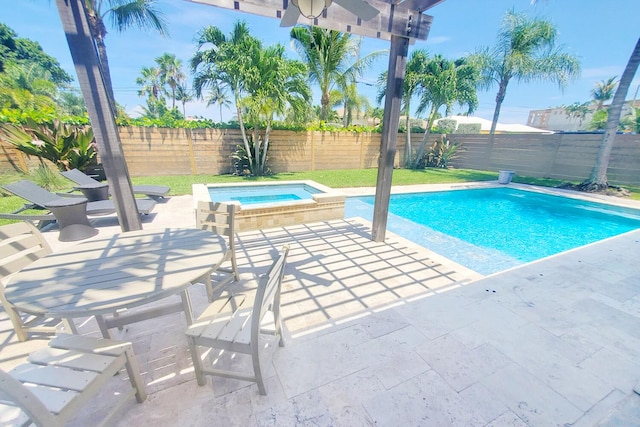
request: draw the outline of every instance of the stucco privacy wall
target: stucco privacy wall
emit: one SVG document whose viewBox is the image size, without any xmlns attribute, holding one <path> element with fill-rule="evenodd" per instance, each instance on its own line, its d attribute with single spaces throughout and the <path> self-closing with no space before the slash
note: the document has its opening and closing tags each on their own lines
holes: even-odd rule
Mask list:
<svg viewBox="0 0 640 427">
<path fill-rule="evenodd" d="M 458 158 L 452 162 L 454 167 L 496 171 L 503 169 L 515 170 L 517 174 L 535 177 L 545 177 L 575 181 L 584 180 L 591 172 L 602 136 L 598 134 L 495 134 L 492 144 L 489 135 L 454 135 L 447 136 L 451 141 L 459 145 Z M 231 154 L 242 142 L 239 130 L 137 128 L 120 128 L 120 134 L 130 173 L 134 176 L 201 174 L 223 174 L 232 172 Z M 269 164 L 273 172 L 373 168 L 377 167 L 381 134 L 359 134 L 347 132 L 314 132 L 272 131 L 270 139 Z M 608 172 L 610 183 L 640 185 L 640 135 L 617 135 Z M 16 152 L 9 144 L 0 143 L 0 172 L 37 166 L 37 160 Z M 398 136 L 397 167 L 404 155 L 404 133 Z M 422 138 L 422 134 L 412 134 L 412 145 L 417 146 Z M 431 135 L 429 140 L 434 141 L 441 135 Z"/>
</svg>

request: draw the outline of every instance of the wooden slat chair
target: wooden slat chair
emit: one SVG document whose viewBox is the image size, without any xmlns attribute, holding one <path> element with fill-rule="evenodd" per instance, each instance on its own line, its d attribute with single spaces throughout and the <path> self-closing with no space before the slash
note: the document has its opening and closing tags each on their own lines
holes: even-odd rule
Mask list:
<svg viewBox="0 0 640 427">
<path fill-rule="evenodd" d="M 232 203 L 223 203 L 199 201 L 196 210 L 196 220 L 197 228 L 214 232 L 222 236 L 227 237 L 227 245 L 228 249 L 221 264 L 230 261 L 231 267 L 222 267 L 218 266 L 213 271 L 226 273 L 228 274 L 221 280 L 216 282 L 214 287 L 213 280 L 209 276 L 205 278 L 205 283 L 209 302 L 213 301 L 215 292 L 221 289 L 230 282 L 239 280 L 239 275 L 237 267 L 235 243 L 235 216 L 240 207 L 236 204 Z"/>
<path fill-rule="evenodd" d="M 29 355 L 27 363 L 22 364 L 7 372 L 0 370 L 0 419 L 28 417 L 31 422 L 43 427 L 66 426 L 69 420 L 81 409 L 87 406 L 87 402 L 103 389 L 104 385 L 125 366 L 131 385 L 131 391 L 121 394 L 100 425 L 107 425 L 127 401 L 134 395 L 139 404 L 147 398 L 131 343 L 74 335 L 61 334 L 50 341 L 49 346 Z"/>
<path fill-rule="evenodd" d="M 281 285 L 289 247 L 285 246 L 266 274 L 260 277 L 258 286 L 253 304 L 245 304 L 245 299 L 242 295 L 222 297 L 212 303 L 186 332 L 188 342 L 198 384 L 203 386 L 206 382 L 205 375 L 210 375 L 255 382 L 258 386 L 260 394 L 266 394 L 260 361 L 260 350 L 266 348 L 259 342 L 262 334 L 276 335 L 279 339 L 279 346 L 283 347 L 285 343 L 282 333 L 282 320 L 280 314 L 280 301 Z M 200 346 L 218 350 L 223 352 L 240 353 L 251 355 L 253 367 L 253 374 L 222 369 L 215 366 L 205 367 L 199 350 Z M 215 356 L 208 356 L 214 360 Z"/>
<path fill-rule="evenodd" d="M 17 338 L 21 341 L 25 341 L 30 333 L 43 334 L 51 334 L 55 333 L 60 322 L 54 320 L 19 312 L 4 296 L 4 281 L 12 274 L 17 272 L 28 265 L 51 252 L 50 246 L 36 227 L 26 221 L 12 224 L 0 226 L 0 300 L 14 328 Z M 62 319 L 67 332 L 77 333 L 72 320 Z"/>
</svg>

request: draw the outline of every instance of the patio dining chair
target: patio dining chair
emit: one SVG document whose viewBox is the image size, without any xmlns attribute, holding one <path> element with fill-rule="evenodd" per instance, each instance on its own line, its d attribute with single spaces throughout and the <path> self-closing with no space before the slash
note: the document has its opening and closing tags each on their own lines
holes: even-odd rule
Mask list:
<svg viewBox="0 0 640 427">
<path fill-rule="evenodd" d="M 9 302 L 4 298 L 4 283 L 10 275 L 17 272 L 28 265 L 51 252 L 50 246 L 36 227 L 27 222 L 20 222 L 6 225 L 0 227 L 0 300 L 12 324 L 18 339 L 23 342 L 28 338 L 28 334 L 55 334 L 60 320 L 54 319 L 49 319 L 20 312 Z M 77 333 L 72 319 L 63 319 L 62 321 L 67 331 Z"/>
<path fill-rule="evenodd" d="M 30 202 L 29 207 L 33 207 L 42 209 L 46 209 L 46 204 L 63 198 L 63 196 L 49 191 L 31 181 L 26 180 L 22 180 L 2 185 L 5 190 Z M 86 213 L 90 216 L 105 215 L 112 214 L 116 212 L 115 204 L 110 200 L 95 201 L 88 202 L 86 206 Z M 156 205 L 155 201 L 147 199 L 136 199 L 136 206 L 140 214 L 149 214 Z"/>
<path fill-rule="evenodd" d="M 254 300 L 240 295 L 230 295 L 226 294 L 209 305 L 199 318 L 188 329 L 186 334 L 198 384 L 202 386 L 206 383 L 205 375 L 209 375 L 256 382 L 261 395 L 266 394 L 260 358 L 262 352 L 268 348 L 263 341 L 266 334 L 278 337 L 280 347 L 285 346 L 280 308 L 280 300 L 281 286 L 289 247 L 285 246 L 266 274 L 260 277 Z M 232 356 L 231 361 L 217 357 L 225 352 L 233 356 L 237 353 L 250 355 L 252 360 L 253 373 L 242 372 L 237 369 L 227 369 L 223 366 L 225 362 L 237 363 L 238 359 Z M 205 356 L 214 362 L 205 368 L 199 347 L 210 348 L 212 354 Z"/>
<path fill-rule="evenodd" d="M 205 280 L 209 302 L 213 301 L 215 293 L 230 282 L 239 280 L 239 276 L 237 265 L 235 243 L 235 217 L 239 207 L 237 204 L 199 201 L 196 210 L 196 220 L 197 228 L 214 232 L 219 235 L 227 237 L 227 251 L 224 258 L 221 263 L 230 262 L 231 267 L 218 267 L 215 271 L 216 276 L 219 272 L 226 273 L 221 280 L 213 282 L 210 277 Z"/>
<path fill-rule="evenodd" d="M 158 185 L 133 185 L 132 188 L 134 194 L 142 194 L 157 201 L 165 198 L 170 191 L 170 187 Z M 94 185 L 101 183 L 78 169 L 73 169 L 66 171 L 60 172 L 63 176 L 79 185 Z"/>
<path fill-rule="evenodd" d="M 112 400 L 100 395 L 103 406 L 110 409 L 99 425 L 106 426 L 134 394 L 139 404 L 147 398 L 131 343 L 82 336 L 61 334 L 49 342 L 49 346 L 32 353 L 24 363 L 7 372 L 0 370 L 0 421 L 9 422 L 13 425 L 28 425 L 32 423 L 44 427 L 64 427 L 81 410 L 86 408 L 90 400 L 102 391 L 107 383 L 114 380 L 114 375 L 126 368 L 131 387 L 128 392 L 117 392 L 118 398 L 114 405 L 108 405 L 103 401 Z"/>
</svg>

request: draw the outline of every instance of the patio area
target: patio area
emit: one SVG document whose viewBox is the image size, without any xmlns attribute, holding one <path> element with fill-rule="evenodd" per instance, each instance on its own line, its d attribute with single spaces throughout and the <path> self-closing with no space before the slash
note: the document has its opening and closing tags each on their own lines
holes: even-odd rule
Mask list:
<svg viewBox="0 0 640 427">
<path fill-rule="evenodd" d="M 384 244 L 370 241 L 370 224 L 358 218 L 243 233 L 238 234 L 238 260 L 242 279 L 265 271 L 274 253 L 287 243 L 291 248 L 283 285 L 282 304 L 287 346 L 276 351 L 273 363 L 267 370 L 267 396 L 259 396 L 256 384 L 215 378 L 202 387 L 197 386 L 184 336 L 185 320 L 181 313 L 131 325 L 116 338 L 132 341 L 149 397 L 142 405 L 132 400 L 115 425 L 192 426 L 219 425 L 308 425 L 321 426 L 396 425 L 463 426 L 640 425 L 640 397 L 632 391 L 640 379 L 640 271 L 637 266 L 640 249 L 640 230 L 491 276 L 485 277 L 390 233 Z M 143 219 L 143 227 L 195 227 L 191 196 L 179 196 L 157 205 L 154 213 Z M 28 353 L 47 344 L 45 338 L 19 343 L 4 312 L 0 312 L 0 365 L 5 370 L 20 363 Z M 105 390 L 103 404 L 86 409 L 76 425 L 90 425 L 101 418 L 111 392 L 127 380 L 123 373 L 110 390 Z M 121 231 L 114 217 L 93 220 L 102 236 Z M 197 314 L 206 306 L 205 286 L 196 285 L 190 290 Z M 78 319 L 76 323 L 82 334 L 100 336 L 94 319 Z M 59 242 L 55 226 L 44 233 L 54 249 L 71 244 Z M 241 281 L 234 285 L 236 290 L 251 292 Z"/>
</svg>

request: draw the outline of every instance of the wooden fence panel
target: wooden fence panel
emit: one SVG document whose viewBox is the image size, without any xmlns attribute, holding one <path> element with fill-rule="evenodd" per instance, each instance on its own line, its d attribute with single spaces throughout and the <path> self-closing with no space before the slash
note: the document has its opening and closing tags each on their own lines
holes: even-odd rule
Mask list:
<svg viewBox="0 0 640 427">
<path fill-rule="evenodd" d="M 601 134 L 576 133 L 572 134 L 495 134 L 492 143 L 489 135 L 479 134 L 474 135 L 454 134 L 446 137 L 458 146 L 458 156 L 452 162 L 453 167 L 496 171 L 506 169 L 527 176 L 575 181 L 583 181 L 591 173 L 602 138 Z M 179 174 L 222 174 L 233 172 L 231 157 L 237 146 L 242 144 L 240 131 L 235 129 L 184 129 L 130 128 L 119 128 L 130 174 L 134 176 Z M 373 168 L 378 166 L 380 134 L 358 134 L 347 132 L 317 132 L 271 131 L 268 164 L 273 172 Z M 640 135 L 616 135 L 608 171 L 608 178 L 612 184 L 640 184 Z M 19 153 L 11 145 L 0 142 L 0 172 L 37 167 L 38 160 Z M 405 134 L 398 134 L 395 166 L 404 164 Z M 422 134 L 412 134 L 412 151 L 416 153 L 422 138 Z M 431 147 L 441 135 L 430 135 L 427 147 Z"/>
</svg>

